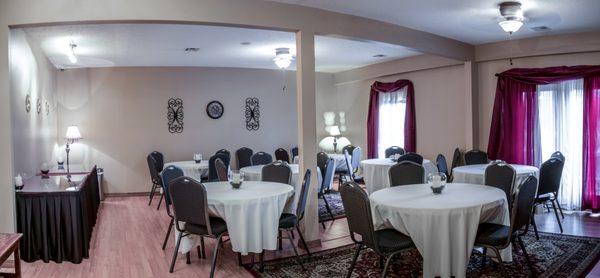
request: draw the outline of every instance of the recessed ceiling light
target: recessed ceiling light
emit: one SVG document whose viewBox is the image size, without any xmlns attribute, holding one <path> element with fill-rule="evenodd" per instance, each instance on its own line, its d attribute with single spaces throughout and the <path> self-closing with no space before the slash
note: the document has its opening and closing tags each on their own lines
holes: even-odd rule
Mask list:
<svg viewBox="0 0 600 278">
<path fill-rule="evenodd" d="M 382 54 L 379 54 L 371 56 L 375 58 L 380 58 L 387 57 L 387 55 Z"/>
<path fill-rule="evenodd" d="M 185 52 L 195 52 L 199 51 L 199 48 L 191 47 L 187 48 L 185 48 Z"/>
<path fill-rule="evenodd" d="M 250 42 L 242 42 L 239 44 L 246 46 L 246 45 L 250 45 L 252 43 Z"/>
</svg>

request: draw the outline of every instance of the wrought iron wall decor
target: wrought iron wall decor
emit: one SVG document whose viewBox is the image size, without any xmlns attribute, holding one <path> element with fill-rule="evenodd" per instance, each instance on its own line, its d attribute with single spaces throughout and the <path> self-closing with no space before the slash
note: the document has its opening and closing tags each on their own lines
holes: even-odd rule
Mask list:
<svg viewBox="0 0 600 278">
<path fill-rule="evenodd" d="M 47 100 L 45 102 L 45 112 L 46 116 L 48 116 L 50 112 L 50 106 Z"/>
<path fill-rule="evenodd" d="M 183 121 L 184 117 L 183 108 L 183 103 L 182 99 L 178 98 L 170 98 L 168 102 L 168 129 L 170 133 L 183 133 Z"/>
<path fill-rule="evenodd" d="M 246 129 L 250 131 L 253 130 L 259 130 L 260 124 L 260 111 L 259 102 L 258 98 L 247 98 L 246 101 L 245 107 Z"/>
<path fill-rule="evenodd" d="M 42 110 L 42 102 L 41 98 L 38 98 L 36 102 L 36 108 L 37 114 L 40 114 Z"/>
<path fill-rule="evenodd" d="M 29 94 L 26 96 L 25 103 L 25 109 L 27 113 L 29 113 L 31 109 L 31 98 Z"/>
</svg>

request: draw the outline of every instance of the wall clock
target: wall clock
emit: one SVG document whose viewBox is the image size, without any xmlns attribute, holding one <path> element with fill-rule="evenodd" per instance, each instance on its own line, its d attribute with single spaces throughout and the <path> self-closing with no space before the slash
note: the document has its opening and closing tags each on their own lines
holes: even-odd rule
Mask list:
<svg viewBox="0 0 600 278">
<path fill-rule="evenodd" d="M 245 110 L 246 126 L 247 130 L 251 131 L 252 130 L 259 130 L 260 124 L 260 119 L 259 102 L 258 98 L 247 98 L 246 101 Z"/>
<path fill-rule="evenodd" d="M 206 108 L 206 112 L 209 117 L 213 119 L 216 119 L 221 118 L 224 112 L 224 108 L 222 104 L 218 101 L 213 101 L 209 102 Z"/>
<path fill-rule="evenodd" d="M 183 121 L 184 117 L 183 108 L 183 103 L 182 99 L 178 98 L 171 98 L 168 102 L 168 129 L 170 133 L 182 133 L 183 129 Z"/>
</svg>

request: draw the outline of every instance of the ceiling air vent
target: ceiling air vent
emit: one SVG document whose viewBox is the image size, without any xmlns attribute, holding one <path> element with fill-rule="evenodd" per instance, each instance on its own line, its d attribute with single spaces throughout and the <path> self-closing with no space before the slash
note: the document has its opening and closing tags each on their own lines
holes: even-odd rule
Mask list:
<svg viewBox="0 0 600 278">
<path fill-rule="evenodd" d="M 546 26 L 539 26 L 535 27 L 532 27 L 531 30 L 538 32 L 543 32 L 553 30 L 550 27 Z"/>
<path fill-rule="evenodd" d="M 198 52 L 199 50 L 199 48 L 191 47 L 187 47 L 189 48 L 185 48 L 185 52 Z"/>
</svg>

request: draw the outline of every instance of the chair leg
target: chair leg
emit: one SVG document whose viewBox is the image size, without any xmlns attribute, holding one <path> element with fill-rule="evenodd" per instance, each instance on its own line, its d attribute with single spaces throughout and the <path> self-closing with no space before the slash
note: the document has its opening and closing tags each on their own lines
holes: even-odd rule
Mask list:
<svg viewBox="0 0 600 278">
<path fill-rule="evenodd" d="M 164 194 L 160 194 L 159 205 L 158 203 L 157 210 L 159 210 L 164 197 Z"/>
<path fill-rule="evenodd" d="M 297 262 L 301 267 L 303 271 L 306 271 L 306 269 L 301 261 L 296 247 L 289 231 L 286 230 L 287 235 L 288 233 L 288 238 L 291 244 L 293 249 L 296 256 L 296 260 Z"/>
<path fill-rule="evenodd" d="M 535 220 L 535 210 L 532 210 L 531 217 L 531 223 L 534 229 L 535 237 L 536 235 L 536 240 L 539 240 L 539 236 L 537 226 Z"/>
<path fill-rule="evenodd" d="M 149 201 L 148 206 L 150 206 L 154 196 L 157 184 L 153 183 L 152 188 L 149 195 Z"/>
<path fill-rule="evenodd" d="M 202 254 L 200 246 L 198 244 L 197 249 L 197 255 L 199 259 L 202 259 L 201 252 Z"/>
<path fill-rule="evenodd" d="M 323 220 L 321 223 L 321 224 L 324 230 L 325 228 L 326 230 L 326 226 Z"/>
<path fill-rule="evenodd" d="M 362 241 L 361 243 L 358 244 L 355 254 L 353 258 L 353 260 L 346 276 L 346 278 L 350 278 L 352 274 L 354 268 L 359 255 L 363 245 Z"/>
<path fill-rule="evenodd" d="M 204 238 L 205 237 L 202 237 L 200 238 L 201 242 L 202 258 L 205 259 L 206 259 L 205 249 Z"/>
<path fill-rule="evenodd" d="M 528 254 L 525 248 L 525 246 L 520 236 L 517 236 L 517 240 L 520 247 L 526 259 L 526 261 L 531 271 L 534 275 L 535 277 L 536 272 Z"/>
<path fill-rule="evenodd" d="M 222 240 L 222 238 L 223 234 L 220 234 L 217 239 L 217 243 L 215 244 L 215 248 L 213 252 L 213 256 L 212 260 L 210 277 L 213 278 L 214 276 L 214 272 L 215 270 L 218 253 L 219 247 Z"/>
<path fill-rule="evenodd" d="M 547 203 L 544 203 L 545 209 L 546 207 L 548 214 L 550 212 L 550 208 Z"/>
<path fill-rule="evenodd" d="M 487 247 L 483 247 L 483 250 L 482 255 L 483 253 L 482 263 L 481 267 L 484 268 L 486 263 L 487 255 Z"/>
<path fill-rule="evenodd" d="M 385 256 L 381 255 L 379 255 L 379 266 L 382 271 L 384 268 L 384 264 Z M 383 278 L 385 276 L 384 274 Z"/>
<path fill-rule="evenodd" d="M 294 230 L 290 230 L 291 235 L 292 239 L 295 239 Z"/>
<path fill-rule="evenodd" d="M 296 226 L 296 229 L 299 235 L 300 240 L 305 248 L 306 251 L 310 258 L 311 255 L 312 257 L 312 255 L 307 244 L 306 243 L 304 238 L 301 232 L 300 231 L 298 226 Z"/>
<path fill-rule="evenodd" d="M 503 263 L 502 258 L 498 249 L 496 248 L 492 248 L 493 252 L 494 251 L 496 258 L 497 256 L 499 266 L 500 266 L 501 273 L 503 277 L 507 277 L 506 275 L 506 271 L 505 271 Z"/>
<path fill-rule="evenodd" d="M 389 255 L 386 261 L 385 266 L 383 270 L 382 278 L 385 278 L 387 274 L 387 272 L 389 268 L 389 266 L 392 260 L 398 253 L 394 253 L 390 255 Z"/>
<path fill-rule="evenodd" d="M 177 241 L 173 255 L 172 260 L 169 271 L 171 273 L 173 273 L 173 271 L 175 263 L 177 256 L 178 251 L 183 234 L 180 231 Z"/>
<path fill-rule="evenodd" d="M 325 204 L 326 209 L 328 212 L 328 213 L 330 216 L 331 221 L 334 221 L 335 220 L 332 212 L 328 203 L 327 199 L 325 195 L 323 195 L 323 199 Z"/>
<path fill-rule="evenodd" d="M 259 255 L 259 272 L 262 273 L 264 272 L 264 249 Z"/>
<path fill-rule="evenodd" d="M 562 233 L 563 233 L 562 223 L 561 222 L 557 209 L 555 205 L 554 200 L 551 201 L 554 212 L 555 212 L 556 218 L 558 222 L 561 234 Z"/>
<path fill-rule="evenodd" d="M 186 264 L 191 264 L 191 260 L 190 255 L 191 251 L 188 251 L 186 254 Z"/>
<path fill-rule="evenodd" d="M 282 231 L 280 230 L 278 230 L 278 250 L 282 250 Z"/>
<path fill-rule="evenodd" d="M 563 220 L 564 218 L 564 216 L 562 208 L 560 205 L 559 201 L 558 203 L 557 195 L 556 193 L 552 193 L 554 194 L 554 200 L 555 200 L 560 212 L 560 213 L 562 217 Z"/>
<path fill-rule="evenodd" d="M 237 253 L 238 263 L 239 267 L 240 266 L 244 265 L 242 263 L 242 257 L 241 253 Z"/>
<path fill-rule="evenodd" d="M 170 219 L 169 224 L 169 225 L 164 241 L 162 246 L 162 250 L 165 250 L 168 239 L 170 235 L 170 233 L 173 227 L 173 219 Z"/>
</svg>

